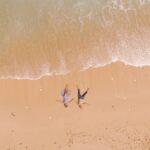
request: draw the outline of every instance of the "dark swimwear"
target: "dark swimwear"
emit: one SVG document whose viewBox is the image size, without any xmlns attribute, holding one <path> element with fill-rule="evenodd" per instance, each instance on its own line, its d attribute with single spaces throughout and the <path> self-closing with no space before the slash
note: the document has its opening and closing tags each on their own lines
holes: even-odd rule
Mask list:
<svg viewBox="0 0 150 150">
<path fill-rule="evenodd" d="M 79 88 L 78 89 L 78 100 L 82 100 L 81 99 L 83 100 L 85 96 L 88 92 L 88 91 L 89 90 L 85 91 L 82 95 Z"/>
</svg>

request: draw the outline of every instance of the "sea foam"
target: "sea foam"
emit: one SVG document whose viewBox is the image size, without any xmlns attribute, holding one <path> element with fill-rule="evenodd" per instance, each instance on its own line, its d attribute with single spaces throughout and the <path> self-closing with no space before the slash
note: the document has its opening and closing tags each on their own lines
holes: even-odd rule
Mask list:
<svg viewBox="0 0 150 150">
<path fill-rule="evenodd" d="M 0 11 L 1 9 L 0 18 L 0 79 L 28 79 L 33 80 L 42 78 L 43 76 L 60 75 L 66 74 L 73 71 L 80 71 L 92 68 L 104 67 L 115 62 L 121 62 L 127 65 L 138 67 L 150 66 L 150 0 L 110 0 L 106 1 L 104 0 L 100 1 L 96 0 L 73 0 L 69 1 L 61 0 L 52 0 L 38 1 L 34 0 L 28 1 L 24 0 L 20 1 L 16 0 L 7 2 L 3 0 L 0 3 Z"/>
</svg>

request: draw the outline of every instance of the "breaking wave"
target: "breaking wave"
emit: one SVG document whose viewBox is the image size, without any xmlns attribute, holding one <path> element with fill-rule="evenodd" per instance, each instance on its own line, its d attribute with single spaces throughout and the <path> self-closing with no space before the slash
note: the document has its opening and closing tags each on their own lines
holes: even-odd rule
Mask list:
<svg viewBox="0 0 150 150">
<path fill-rule="evenodd" d="M 72 71 L 77 71 L 87 69 L 91 67 L 100 67 L 119 61 L 127 65 L 131 65 L 137 67 L 150 66 L 150 0 L 91 0 L 44 0 L 46 1 L 38 0 L 19 0 L 9 1 L 1 0 L 0 3 L 0 78 L 3 79 L 9 78 L 14 79 L 38 79 L 46 75 L 52 75 L 65 74 Z"/>
</svg>

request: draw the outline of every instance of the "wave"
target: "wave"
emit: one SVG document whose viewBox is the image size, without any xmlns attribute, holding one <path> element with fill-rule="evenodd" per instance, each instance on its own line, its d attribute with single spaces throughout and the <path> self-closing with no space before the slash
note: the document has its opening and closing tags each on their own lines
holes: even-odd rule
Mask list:
<svg viewBox="0 0 150 150">
<path fill-rule="evenodd" d="M 38 73 L 35 75 L 34 76 L 31 69 L 30 74 L 29 71 L 21 73 L 7 75 L 3 76 L 1 74 L 0 79 L 8 79 L 23 80 L 38 80 L 46 76 L 51 76 L 56 75 L 54 76 L 62 75 L 66 75 L 72 72 L 70 71 L 72 70 L 66 70 L 50 71 L 49 68 L 42 68 L 43 71 Z M 108 64 L 97 64 L 93 65 L 93 63 L 87 63 L 88 65 L 83 67 L 82 69 L 78 70 L 78 72 L 87 70 L 93 68 L 98 68 L 103 67 L 114 64 L 119 62 L 120 63 L 124 63 L 122 64 L 138 68 L 143 67 L 149 66 L 148 67 L 150 66 L 150 65 L 144 64 L 139 66 L 135 65 L 137 66 L 131 64 L 127 62 L 127 63 L 125 62 L 114 60 L 111 62 L 106 63 Z"/>
<path fill-rule="evenodd" d="M 100 1 L 96 0 L 72 0 L 68 1 L 64 0 L 44 0 L 46 1 L 38 0 L 32 0 L 28 1 L 24 0 L 19 0 L 9 1 L 1 0 L 0 5 L 0 79 L 30 79 L 32 80 L 40 78 L 47 75 L 55 75 L 66 74 L 73 71 L 79 71 L 87 69 L 91 67 L 102 67 L 115 62 L 123 62 L 124 64 L 137 67 L 150 66 L 150 0 L 104 0 Z"/>
</svg>

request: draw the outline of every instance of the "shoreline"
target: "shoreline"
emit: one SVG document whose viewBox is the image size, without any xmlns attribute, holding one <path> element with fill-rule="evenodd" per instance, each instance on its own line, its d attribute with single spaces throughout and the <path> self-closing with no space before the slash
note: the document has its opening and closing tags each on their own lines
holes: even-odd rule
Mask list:
<svg viewBox="0 0 150 150">
<path fill-rule="evenodd" d="M 0 138 L 1 142 L 0 147 L 1 149 L 20 150 L 32 150 L 36 149 L 41 150 L 47 150 L 51 149 L 56 150 L 67 150 L 69 149 L 74 150 L 78 149 L 87 150 L 102 148 L 104 150 L 115 149 L 142 150 L 140 149 L 149 150 L 144 147 L 149 147 L 150 135 L 148 132 L 150 123 L 149 119 L 149 108 L 150 104 L 149 100 L 150 96 L 150 67 L 141 68 L 137 68 L 126 66 L 121 63 L 116 63 L 103 68 L 93 69 L 78 73 L 73 73 L 69 75 L 45 77 L 39 80 L 0 80 L 0 93 L 1 97 L 0 114 L 1 121 L 0 128 L 1 133 Z M 88 87 L 91 88 L 86 98 L 87 102 L 91 105 L 85 106 L 81 109 L 77 106 L 75 102 L 70 103 L 68 108 L 64 108 L 63 104 L 57 102 L 56 100 L 61 98 L 59 93 L 64 86 L 67 82 L 72 92 L 71 97 L 76 97 L 76 90 L 75 85 L 78 83 L 82 91 Z"/>
</svg>

